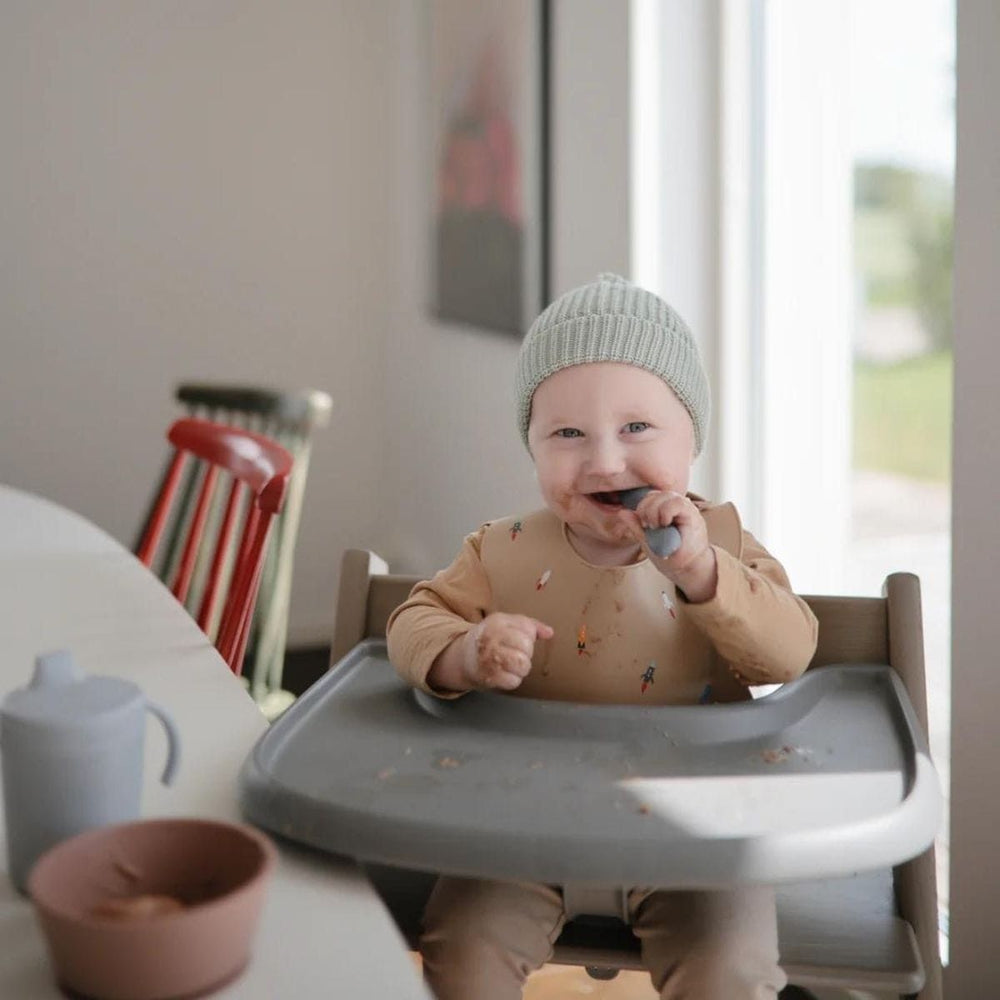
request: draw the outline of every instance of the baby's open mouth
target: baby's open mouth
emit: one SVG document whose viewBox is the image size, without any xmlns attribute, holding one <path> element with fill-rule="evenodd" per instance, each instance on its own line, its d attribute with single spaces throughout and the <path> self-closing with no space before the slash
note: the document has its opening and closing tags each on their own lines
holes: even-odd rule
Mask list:
<svg viewBox="0 0 1000 1000">
<path fill-rule="evenodd" d="M 588 495 L 599 504 L 615 507 L 624 507 L 634 511 L 641 500 L 650 490 L 651 486 L 639 486 L 622 490 L 610 491 L 596 491 Z"/>
<path fill-rule="evenodd" d="M 623 506 L 623 502 L 618 491 L 609 491 L 607 492 L 596 492 L 589 494 L 593 499 L 602 504 L 613 506 Z"/>
</svg>

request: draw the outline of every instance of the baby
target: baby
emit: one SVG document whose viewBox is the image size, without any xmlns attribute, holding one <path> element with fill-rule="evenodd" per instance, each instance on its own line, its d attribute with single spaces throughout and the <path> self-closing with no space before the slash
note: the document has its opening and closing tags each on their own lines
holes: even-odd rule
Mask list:
<svg viewBox="0 0 1000 1000">
<path fill-rule="evenodd" d="M 783 567 L 742 527 L 732 504 L 713 505 L 688 492 L 691 466 L 704 444 L 710 410 L 707 380 L 693 339 L 682 319 L 663 300 L 615 275 L 605 275 L 556 299 L 535 321 L 522 344 L 516 370 L 520 433 L 532 456 L 544 506 L 536 512 L 489 522 L 467 538 L 453 564 L 417 586 L 388 621 L 389 657 L 406 681 L 446 699 L 474 689 L 496 689 L 533 697 L 596 703 L 688 704 L 749 698 L 748 685 L 789 681 L 803 672 L 816 648 L 817 624 L 806 604 L 791 592 Z M 773 891 L 755 887 L 693 892 L 634 886 L 626 895 L 630 923 L 659 997 L 698 1000 L 761 1000 L 775 997 L 786 983 L 778 959 Z M 561 890 L 554 886 L 440 877 L 425 910 L 421 948 L 426 978 L 440 1000 L 517 1000 L 528 975 L 548 959 L 566 917 Z M 680 546 L 664 558 L 650 548 L 647 530 L 672 526 L 679 532 Z M 624 490 L 651 487 L 636 506 Z"/>
</svg>

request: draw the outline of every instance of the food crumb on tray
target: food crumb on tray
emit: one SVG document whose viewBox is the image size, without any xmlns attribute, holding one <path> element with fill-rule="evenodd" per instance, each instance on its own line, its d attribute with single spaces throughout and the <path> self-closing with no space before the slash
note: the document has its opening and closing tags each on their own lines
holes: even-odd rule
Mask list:
<svg viewBox="0 0 1000 1000">
<path fill-rule="evenodd" d="M 806 748 L 786 744 L 778 748 L 770 748 L 762 750 L 759 754 L 765 763 L 771 764 L 784 762 L 794 755 L 807 759 L 812 756 L 812 751 Z"/>
</svg>

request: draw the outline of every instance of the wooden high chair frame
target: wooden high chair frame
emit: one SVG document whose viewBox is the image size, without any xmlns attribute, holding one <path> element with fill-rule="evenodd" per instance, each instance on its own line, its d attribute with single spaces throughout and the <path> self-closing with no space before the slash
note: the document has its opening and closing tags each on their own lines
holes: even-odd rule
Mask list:
<svg viewBox="0 0 1000 1000">
<path fill-rule="evenodd" d="M 857 989 L 929 1000 L 942 1000 L 934 847 L 890 871 L 777 887 L 780 956 L 790 984 L 787 997 L 811 995 L 794 987 Z M 809 670 L 836 663 L 888 663 L 900 675 L 923 731 L 927 733 L 927 708 L 919 579 L 911 573 L 894 573 L 886 578 L 882 597 L 805 596 L 819 622 L 819 642 Z M 342 559 L 331 667 L 363 639 L 384 637 L 387 617 L 406 598 L 419 577 L 389 573 L 386 563 L 368 550 L 347 550 Z M 625 924 L 605 918 L 578 918 L 568 923 L 556 944 L 553 962 L 585 966 L 600 979 L 603 970 L 640 969 L 638 943 Z M 420 915 L 434 875 L 368 865 L 367 871 L 411 946 L 416 947 Z"/>
</svg>

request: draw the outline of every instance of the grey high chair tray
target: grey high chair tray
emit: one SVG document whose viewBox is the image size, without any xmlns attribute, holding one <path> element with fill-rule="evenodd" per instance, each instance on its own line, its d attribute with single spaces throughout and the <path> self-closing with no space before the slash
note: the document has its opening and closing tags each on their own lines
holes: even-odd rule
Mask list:
<svg viewBox="0 0 1000 1000">
<path fill-rule="evenodd" d="M 580 705 L 477 692 L 446 702 L 412 690 L 399 679 L 387 660 L 384 641 L 368 640 L 357 646 L 264 733 L 244 765 L 240 783 L 241 805 L 248 820 L 287 838 L 363 861 L 451 874 L 596 886 L 720 887 L 739 883 L 795 881 L 849 874 L 893 865 L 915 856 L 932 843 L 942 813 L 939 783 L 905 689 L 895 673 L 885 665 L 826 666 L 750 703 L 674 707 Z"/>
</svg>

